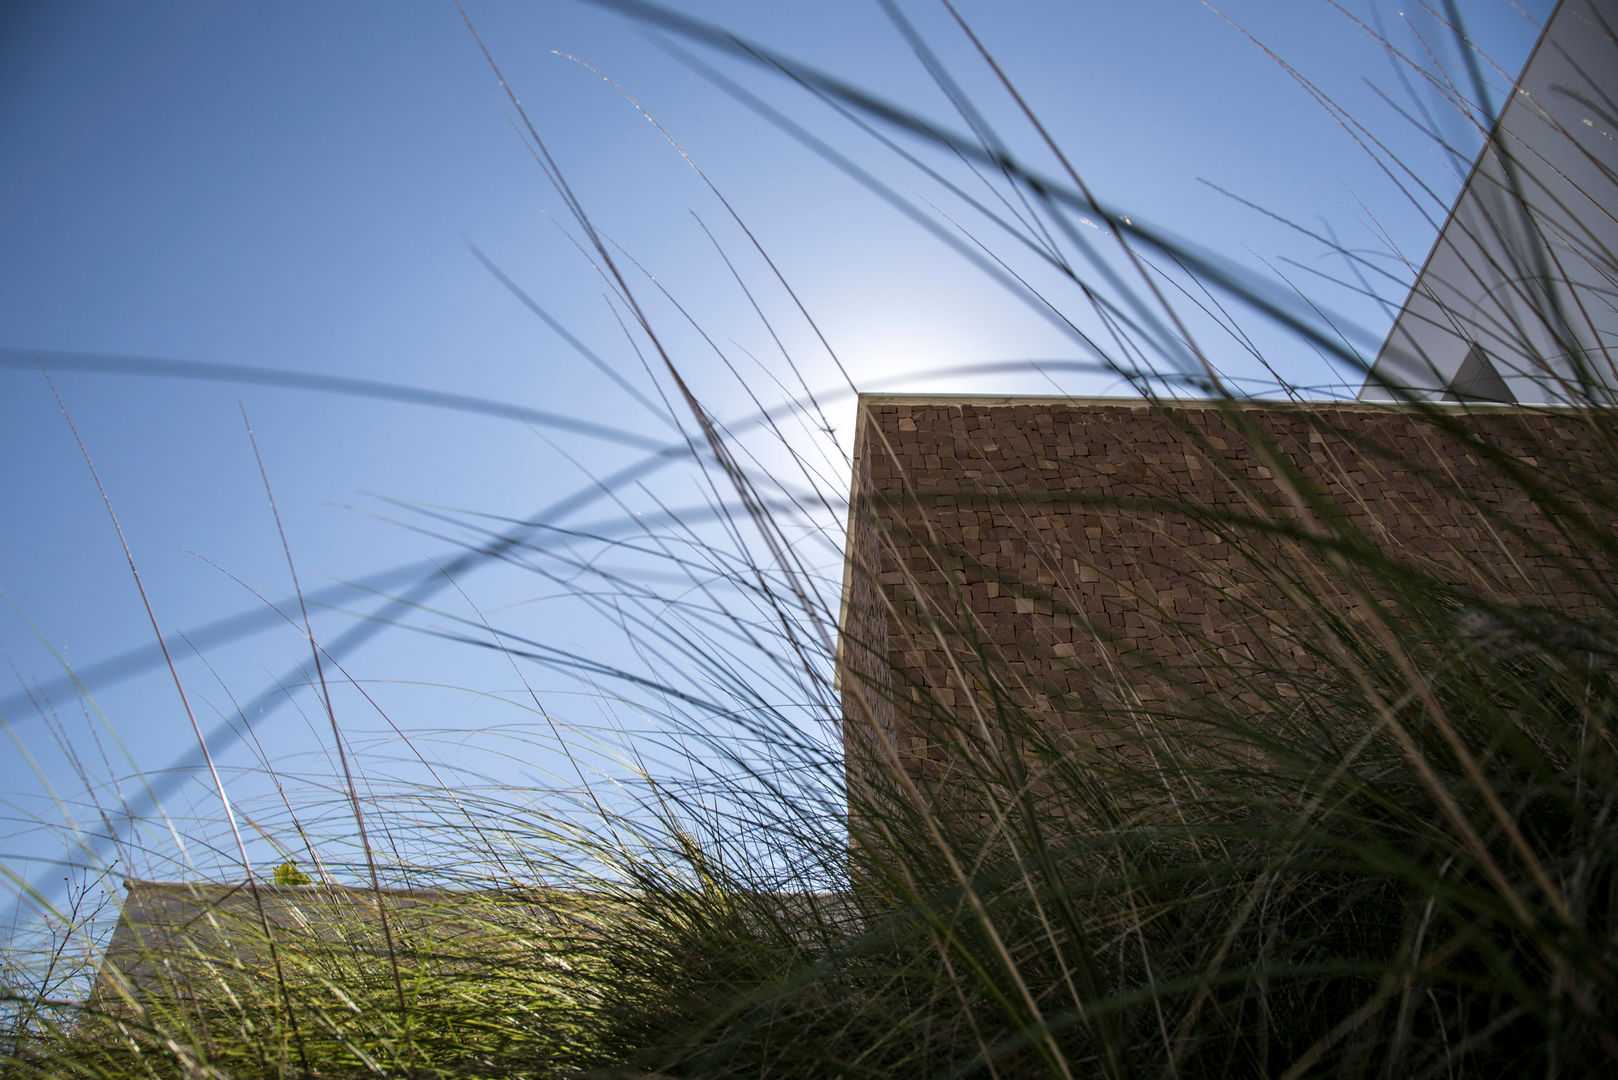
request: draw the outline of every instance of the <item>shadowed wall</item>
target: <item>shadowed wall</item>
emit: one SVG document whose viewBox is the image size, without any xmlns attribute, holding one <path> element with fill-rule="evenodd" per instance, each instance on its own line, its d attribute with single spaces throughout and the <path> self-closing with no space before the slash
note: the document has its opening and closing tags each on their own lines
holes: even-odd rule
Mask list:
<svg viewBox="0 0 1618 1080">
<path fill-rule="evenodd" d="M 1037 793 L 1041 761 L 1134 762 L 1194 724 L 1250 723 L 1308 705 L 1348 669 L 1374 673 L 1393 618 L 1418 608 L 1446 634 L 1488 637 L 1495 604 L 1590 614 L 1614 610 L 1609 537 L 1585 515 L 1612 493 L 1592 489 L 1588 478 L 1615 476 L 1606 415 L 1584 411 L 1492 407 L 1407 409 L 1356 404 L 1149 403 L 1138 399 L 966 399 L 866 396 L 861 398 L 843 604 L 840 668 L 851 806 L 907 783 L 959 802 L 986 767 Z M 1036 743 L 1008 751 L 1031 727 L 1004 722 L 1008 714 L 1038 718 Z"/>
</svg>

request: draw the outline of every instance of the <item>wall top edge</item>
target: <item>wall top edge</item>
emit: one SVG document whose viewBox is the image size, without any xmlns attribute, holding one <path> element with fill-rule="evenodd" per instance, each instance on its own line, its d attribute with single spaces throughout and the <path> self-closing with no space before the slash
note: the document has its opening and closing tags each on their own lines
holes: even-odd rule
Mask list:
<svg viewBox="0 0 1618 1080">
<path fill-rule="evenodd" d="M 328 884 L 316 882 L 294 885 L 261 881 L 257 883 L 258 893 L 265 895 L 340 895 L 360 898 L 379 895 L 400 898 L 503 898 L 522 899 L 537 895 L 564 894 L 569 890 L 553 888 L 523 889 L 384 886 L 379 890 L 367 885 Z M 130 879 L 123 883 L 127 892 L 144 894 L 161 893 L 215 899 L 237 894 L 251 896 L 253 885 L 244 880 L 229 882 L 205 881 L 161 881 Z"/>
<path fill-rule="evenodd" d="M 1439 411 L 1563 411 L 1592 408 L 1587 406 L 1482 402 L 1419 401 L 1414 403 L 1344 399 L 1300 400 L 1296 399 L 1166 398 L 1151 399 L 1135 396 L 988 395 L 911 393 L 859 393 L 858 400 L 860 409 L 883 405 L 1012 406 L 1048 405 L 1072 407 L 1116 407 L 1145 409 L 1168 408 L 1232 408 L 1264 410 L 1305 410 L 1388 411 L 1418 408 Z"/>
</svg>

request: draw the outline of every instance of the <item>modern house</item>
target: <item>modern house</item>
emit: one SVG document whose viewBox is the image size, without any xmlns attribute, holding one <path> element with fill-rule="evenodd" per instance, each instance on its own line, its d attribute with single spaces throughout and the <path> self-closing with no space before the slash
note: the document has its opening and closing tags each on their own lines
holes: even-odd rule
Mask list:
<svg viewBox="0 0 1618 1080">
<path fill-rule="evenodd" d="M 1610 413 L 1618 381 L 1618 0 L 1560 0 L 1475 162 L 1354 404 L 863 395 L 858 410 L 838 660 L 851 807 L 885 784 L 960 800 L 973 755 L 996 754 L 993 718 L 1009 710 L 1046 720 L 1020 729 L 1049 733 L 1044 756 L 1106 764 L 1209 717 L 1250 724 L 1334 692 L 1320 681 L 1349 655 L 1367 680 L 1388 643 L 1383 612 L 1419 610 L 1429 633 L 1499 647 L 1498 605 L 1522 614 L 1537 604 L 1566 616 L 1613 609 L 1615 583 L 1601 554 L 1611 510 L 1590 512 L 1597 482 L 1613 474 Z"/>
</svg>

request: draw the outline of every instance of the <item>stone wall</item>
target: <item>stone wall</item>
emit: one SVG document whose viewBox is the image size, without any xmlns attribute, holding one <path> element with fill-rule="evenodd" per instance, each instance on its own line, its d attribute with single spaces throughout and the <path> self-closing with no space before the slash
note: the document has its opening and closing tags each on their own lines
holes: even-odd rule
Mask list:
<svg viewBox="0 0 1618 1080">
<path fill-rule="evenodd" d="M 1588 540 L 1603 533 L 1590 480 L 1614 477 L 1606 416 L 1581 411 L 1492 408 L 1424 410 L 1365 405 L 1151 404 L 1136 400 L 985 400 L 865 396 L 861 401 L 845 583 L 841 671 L 851 802 L 889 760 L 933 792 L 978 774 L 972 756 L 1002 754 L 1003 714 L 1048 716 L 1049 751 L 1104 761 L 1214 714 L 1259 719 L 1319 693 L 1321 679 L 1375 653 L 1391 612 L 1450 604 L 1460 627 L 1478 602 L 1541 603 L 1561 611 L 1614 611 L 1611 563 Z M 1529 493 L 1540 486 L 1560 509 L 1551 515 Z"/>
</svg>

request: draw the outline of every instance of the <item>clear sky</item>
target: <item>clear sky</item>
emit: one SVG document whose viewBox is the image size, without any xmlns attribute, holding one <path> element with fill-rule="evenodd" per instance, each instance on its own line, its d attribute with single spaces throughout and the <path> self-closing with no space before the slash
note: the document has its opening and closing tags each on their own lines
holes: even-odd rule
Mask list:
<svg viewBox="0 0 1618 1080">
<path fill-rule="evenodd" d="M 176 816 L 218 820 L 181 702 L 165 669 L 103 663 L 155 640 L 106 511 L 42 365 L 100 474 L 165 634 L 287 603 L 291 581 L 242 415 L 250 421 L 306 592 L 392 570 L 374 588 L 398 596 L 453 562 L 482 529 L 541 515 L 545 549 L 503 564 L 457 567 L 423 612 L 388 611 L 389 625 L 337 657 L 387 716 L 339 684 L 338 713 L 372 779 L 418 776 L 389 727 L 414 733 L 435 761 L 534 790 L 572 782 L 538 735 L 523 679 L 501 655 L 431 634 L 508 633 L 628 669 L 644 663 L 615 617 L 579 594 L 604 587 L 576 563 L 595 559 L 667 605 L 703 590 L 668 562 L 553 532 L 587 526 L 625 537 L 664 509 L 699 516 L 710 496 L 690 462 L 669 456 L 608 496 L 594 483 L 682 437 L 653 404 L 673 386 L 602 276 L 577 246 L 585 235 L 535 161 L 509 103 L 453 3 L 0 3 L 0 583 L 6 749 L 0 750 L 0 857 L 24 878 L 61 876 L 40 859 L 80 858 L 64 817 L 119 831 L 108 806 L 144 812 L 138 769 Z M 619 261 L 686 382 L 721 421 L 815 391 L 836 439 L 793 425 L 785 439 L 822 471 L 793 478 L 782 445 L 759 444 L 764 472 L 836 496 L 854 403 L 843 376 L 735 221 L 630 95 L 688 152 L 764 246 L 860 390 L 1128 392 L 1117 378 L 1032 363 L 1093 360 L 1073 334 L 961 254 L 986 250 L 1007 261 L 1089 335 L 1102 331 L 1076 291 L 947 189 L 781 75 L 584 2 L 465 0 L 468 14 L 596 227 L 629 256 Z M 1405 61 L 1458 77 L 1457 47 L 1432 10 L 1376 0 L 1236 0 L 1218 9 L 1189 0 L 1097 4 L 961 0 L 959 8 L 1096 194 L 1119 212 L 1263 274 L 1300 311 L 1330 311 L 1348 346 L 1373 353 L 1448 204 L 1480 139 L 1476 127 Z M 292 774 L 331 777 L 330 730 L 299 672 L 310 654 L 295 628 L 273 615 L 252 635 L 176 645 L 191 704 L 246 806 L 266 796 L 257 754 Z M 836 75 L 955 131 L 966 126 L 878 3 L 692 0 L 680 9 Z M 1061 171 L 940 5 L 900 5 L 1017 157 L 1047 175 Z M 1215 332 L 1204 347 L 1224 372 L 1258 393 L 1273 375 L 1322 395 L 1357 390 L 1355 373 L 1243 314 L 1265 363 Z M 1547 0 L 1462 3 L 1498 104 L 1551 8 Z M 642 723 L 615 688 L 531 664 L 522 670 L 548 717 L 575 726 Z M 673 41 L 857 164 L 913 210 L 909 217 L 671 50 Z M 835 505 L 789 527 L 832 604 L 840 568 Z M 315 636 L 336 644 L 384 603 L 375 592 L 337 589 L 315 606 Z M 480 400 L 480 412 L 357 392 L 352 384 L 273 385 L 275 373 L 364 380 Z M 1007 194 L 937 148 L 898 134 L 901 144 L 982 200 Z M 1368 298 L 1326 279 L 1352 277 L 1350 265 L 1294 225 L 1366 254 Z M 160 836 L 150 857 L 123 850 L 123 873 L 178 873 Z M 230 876 L 231 853 L 191 849 L 195 872 Z M 258 744 L 222 733 L 238 706 L 254 709 Z M 237 366 L 204 380 L 152 361 Z M 971 377 L 950 370 L 1000 360 L 1020 367 Z M 65 662 L 86 678 L 82 694 L 62 685 Z M 1363 129 L 1324 108 L 1309 86 L 1342 106 Z M 546 324 L 499 274 L 571 334 Z M 1104 248 L 1113 223 L 1083 221 Z"/>
</svg>

